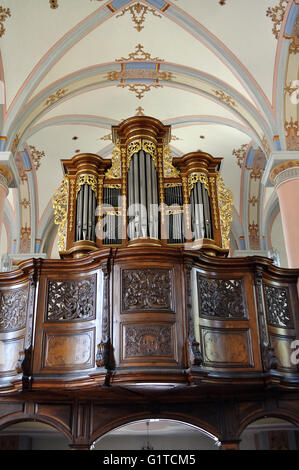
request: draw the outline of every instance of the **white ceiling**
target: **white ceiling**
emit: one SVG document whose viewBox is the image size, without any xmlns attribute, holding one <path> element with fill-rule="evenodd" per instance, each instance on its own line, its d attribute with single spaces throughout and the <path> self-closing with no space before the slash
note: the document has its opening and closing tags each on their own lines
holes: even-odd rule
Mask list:
<svg viewBox="0 0 299 470">
<path fill-rule="evenodd" d="M 136 114 L 141 109 L 144 114 L 153 116 L 165 123 L 173 123 L 172 134 L 177 138 L 170 143 L 176 156 L 199 149 L 224 159 L 221 170 L 225 183 L 233 189 L 236 211 L 240 212 L 242 193 L 242 174 L 232 150 L 252 142 L 257 148 L 265 134 L 271 147 L 273 134 L 272 95 L 278 42 L 272 31 L 273 23 L 266 13 L 268 8 L 277 6 L 277 0 L 226 0 L 226 5 L 220 5 L 218 0 L 174 0 L 168 2 L 168 8 L 162 11 L 164 0 L 133 1 L 117 0 L 58 0 L 58 8 L 52 10 L 48 0 L 2 0 L 1 5 L 10 9 L 11 15 L 4 21 L 5 33 L 0 39 L 6 100 L 2 135 L 7 135 L 11 143 L 16 133 L 21 132 L 20 151 L 28 144 L 45 153 L 37 172 L 37 227 L 62 178 L 61 158 L 71 158 L 76 152 L 94 152 L 110 157 L 111 142 L 102 138 L 110 133 L 111 125 Z M 160 63 L 160 71 L 172 72 L 170 81 L 161 80 L 159 88 L 150 88 L 140 100 L 134 91 L 119 86 L 119 81 L 109 81 L 108 72 L 120 72 L 120 59 L 127 59 L 135 52 L 134 67 L 147 69 L 144 63 Z M 141 31 L 137 30 L 129 9 L 135 8 L 138 3 L 146 10 Z M 44 106 L 47 98 L 61 88 L 65 90 L 65 95 L 50 106 Z M 151 59 L 143 60 L 143 67 L 136 53 L 139 43 Z M 114 14 L 107 6 L 111 4 L 117 10 Z"/>
</svg>

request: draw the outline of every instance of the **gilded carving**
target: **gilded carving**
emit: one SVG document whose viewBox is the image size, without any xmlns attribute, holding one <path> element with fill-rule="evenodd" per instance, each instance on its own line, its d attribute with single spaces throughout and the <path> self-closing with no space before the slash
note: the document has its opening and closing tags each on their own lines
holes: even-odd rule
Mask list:
<svg viewBox="0 0 299 470">
<path fill-rule="evenodd" d="M 58 321 L 89 320 L 95 318 L 95 302 L 96 280 L 95 276 L 91 278 L 75 280 L 72 281 L 68 280 L 62 281 L 58 280 L 52 281 L 48 281 L 47 319 L 49 321 Z"/>
<path fill-rule="evenodd" d="M 218 172 L 217 175 L 216 181 L 217 185 L 218 205 L 219 209 L 220 221 L 222 240 L 223 248 L 229 249 L 230 243 L 229 235 L 230 229 L 230 225 L 232 221 L 233 194 L 229 188 L 225 186 L 224 182 L 220 174 Z"/>
<path fill-rule="evenodd" d="M 83 174 L 85 175 L 79 175 L 76 185 L 76 193 L 78 194 L 79 191 L 82 185 L 87 184 L 89 185 L 94 192 L 97 197 L 97 178 L 93 175 L 87 174 Z"/>
<path fill-rule="evenodd" d="M 54 194 L 52 199 L 54 214 L 54 222 L 58 227 L 58 246 L 60 251 L 64 251 L 65 247 L 66 240 L 67 220 L 68 192 L 68 178 L 65 176 L 60 186 Z"/>
<path fill-rule="evenodd" d="M 129 326 L 127 325 L 125 329 L 125 358 L 134 357 L 160 356 L 173 357 L 173 342 L 171 326 L 161 325 L 139 325 Z"/>
<path fill-rule="evenodd" d="M 210 195 L 208 178 L 206 174 L 201 172 L 194 172 L 188 175 L 188 183 L 189 197 L 195 184 L 198 182 L 202 183 L 207 191 L 209 195 Z"/>
<path fill-rule="evenodd" d="M 123 311 L 159 311 L 163 310 L 169 311 L 173 311 L 172 276 L 171 272 L 167 269 L 138 269 L 134 270 L 122 270 L 122 307 Z"/>
<path fill-rule="evenodd" d="M 173 160 L 173 155 L 169 146 L 170 145 L 168 145 L 164 143 L 163 148 L 163 170 L 164 178 L 176 178 L 180 176 L 180 171 L 176 168 L 174 167 L 172 162 Z"/>
<path fill-rule="evenodd" d="M 106 178 L 111 179 L 116 179 L 121 178 L 121 157 L 120 144 L 119 140 L 117 140 L 112 153 L 112 164 L 110 168 L 106 171 L 105 176 Z"/>
<path fill-rule="evenodd" d="M 0 291 L 0 331 L 6 330 L 4 331 L 10 330 L 21 329 L 26 326 L 27 311 L 28 297 L 28 290 L 22 289 L 13 289 L 15 290 L 4 291 Z"/>
<path fill-rule="evenodd" d="M 242 279 L 214 279 L 204 278 L 197 275 L 199 310 L 199 315 L 201 316 L 224 319 L 241 319 L 246 318 L 246 309 L 244 303 L 243 283 Z"/>
</svg>

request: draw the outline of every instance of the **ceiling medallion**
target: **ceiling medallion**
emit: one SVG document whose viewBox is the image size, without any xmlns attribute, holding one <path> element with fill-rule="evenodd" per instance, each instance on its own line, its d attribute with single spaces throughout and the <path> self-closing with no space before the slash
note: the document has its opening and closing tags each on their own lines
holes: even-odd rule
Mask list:
<svg viewBox="0 0 299 470">
<path fill-rule="evenodd" d="M 150 53 L 143 51 L 144 47 L 140 44 L 139 44 L 135 47 L 136 51 L 131 53 L 130 53 L 128 58 L 126 58 L 116 59 L 117 62 L 137 61 L 143 61 L 141 62 L 147 61 L 160 62 L 164 62 L 164 60 L 156 57 L 157 58 L 152 58 L 150 54 Z"/>
<path fill-rule="evenodd" d="M 2 37 L 3 36 L 5 32 L 5 28 L 3 24 L 6 19 L 11 16 L 11 13 L 9 8 L 5 8 L 1 6 L 0 7 L 0 37 Z"/>
<path fill-rule="evenodd" d="M 58 8 L 59 4 L 58 6 L 58 0 L 49 0 L 50 6 L 53 10 L 54 9 Z"/>
<path fill-rule="evenodd" d="M 280 31 L 280 27 L 284 17 L 286 10 L 288 2 L 288 0 L 280 0 L 279 5 L 275 7 L 271 8 L 269 7 L 266 12 L 266 16 L 271 18 L 271 19 L 274 24 L 272 30 L 273 33 L 276 39 L 278 39 Z"/>
<path fill-rule="evenodd" d="M 115 17 L 118 18 L 122 16 L 123 16 L 128 12 L 131 14 L 132 20 L 135 24 L 134 28 L 139 32 L 144 28 L 143 24 L 145 20 L 145 17 L 148 12 L 152 13 L 155 16 L 161 18 L 161 17 L 154 8 L 150 8 L 147 6 L 139 2 L 136 3 L 122 10 L 120 14 Z"/>
</svg>

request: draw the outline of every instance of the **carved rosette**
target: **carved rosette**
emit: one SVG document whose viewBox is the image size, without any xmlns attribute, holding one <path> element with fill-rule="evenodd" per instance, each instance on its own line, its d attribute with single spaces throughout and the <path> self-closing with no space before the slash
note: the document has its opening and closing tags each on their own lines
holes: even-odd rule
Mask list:
<svg viewBox="0 0 299 470">
<path fill-rule="evenodd" d="M 167 269 L 141 269 L 137 270 L 122 270 L 122 305 L 123 311 L 161 311 L 172 311 L 172 277 L 171 272 Z"/>
<path fill-rule="evenodd" d="M 92 320 L 95 316 L 95 302 L 96 280 L 95 276 L 88 279 L 83 279 L 72 281 L 68 280 L 64 281 L 57 280 L 53 281 L 48 281 L 47 321 L 63 321 L 86 320 Z"/>
<path fill-rule="evenodd" d="M 14 289 L 16 290 L 4 291 L 0 291 L 0 331 L 4 331 L 20 329 L 25 328 L 26 324 L 27 316 L 28 293 L 28 289 Z"/>
</svg>

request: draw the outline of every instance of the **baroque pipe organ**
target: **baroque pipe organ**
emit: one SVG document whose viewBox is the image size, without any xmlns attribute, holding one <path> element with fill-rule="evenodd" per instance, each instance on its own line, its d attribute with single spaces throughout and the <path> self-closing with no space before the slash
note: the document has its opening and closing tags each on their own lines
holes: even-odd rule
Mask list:
<svg viewBox="0 0 299 470">
<path fill-rule="evenodd" d="M 112 129 L 114 147 L 112 160 L 106 160 L 96 155 L 83 154 L 62 162 L 65 173 L 65 178 L 54 200 L 56 221 L 59 226 L 59 243 L 61 257 L 76 256 L 106 246 L 134 246 L 138 245 L 163 246 L 183 246 L 187 244 L 192 249 L 200 248 L 210 255 L 226 256 L 229 248 L 229 226 L 231 219 L 232 193 L 225 187 L 219 172 L 221 160 L 200 151 L 187 154 L 182 158 L 173 158 L 169 145 L 170 135 L 170 126 L 165 126 L 155 118 L 145 117 L 131 117 Z"/>
<path fill-rule="evenodd" d="M 223 440 L 237 441 L 243 425 L 255 414 L 259 416 L 273 412 L 299 420 L 299 366 L 291 360 L 292 346 L 299 334 L 298 270 L 277 268 L 270 259 L 260 257 L 228 258 L 232 195 L 219 174 L 221 160 L 199 150 L 179 158 L 172 155 L 170 148 L 170 127 L 151 117 L 131 117 L 111 129 L 114 146 L 111 160 L 92 154 L 81 154 L 62 162 L 65 178 L 53 198 L 54 218 L 58 226 L 60 259 L 34 259 L 21 262 L 15 271 L 0 274 L 0 426 L 21 419 L 41 419 L 63 430 L 74 448 L 89 447 L 95 438 L 123 423 L 149 417 L 179 419 L 208 429 Z M 87 418 L 89 426 L 81 425 Z"/>
</svg>

